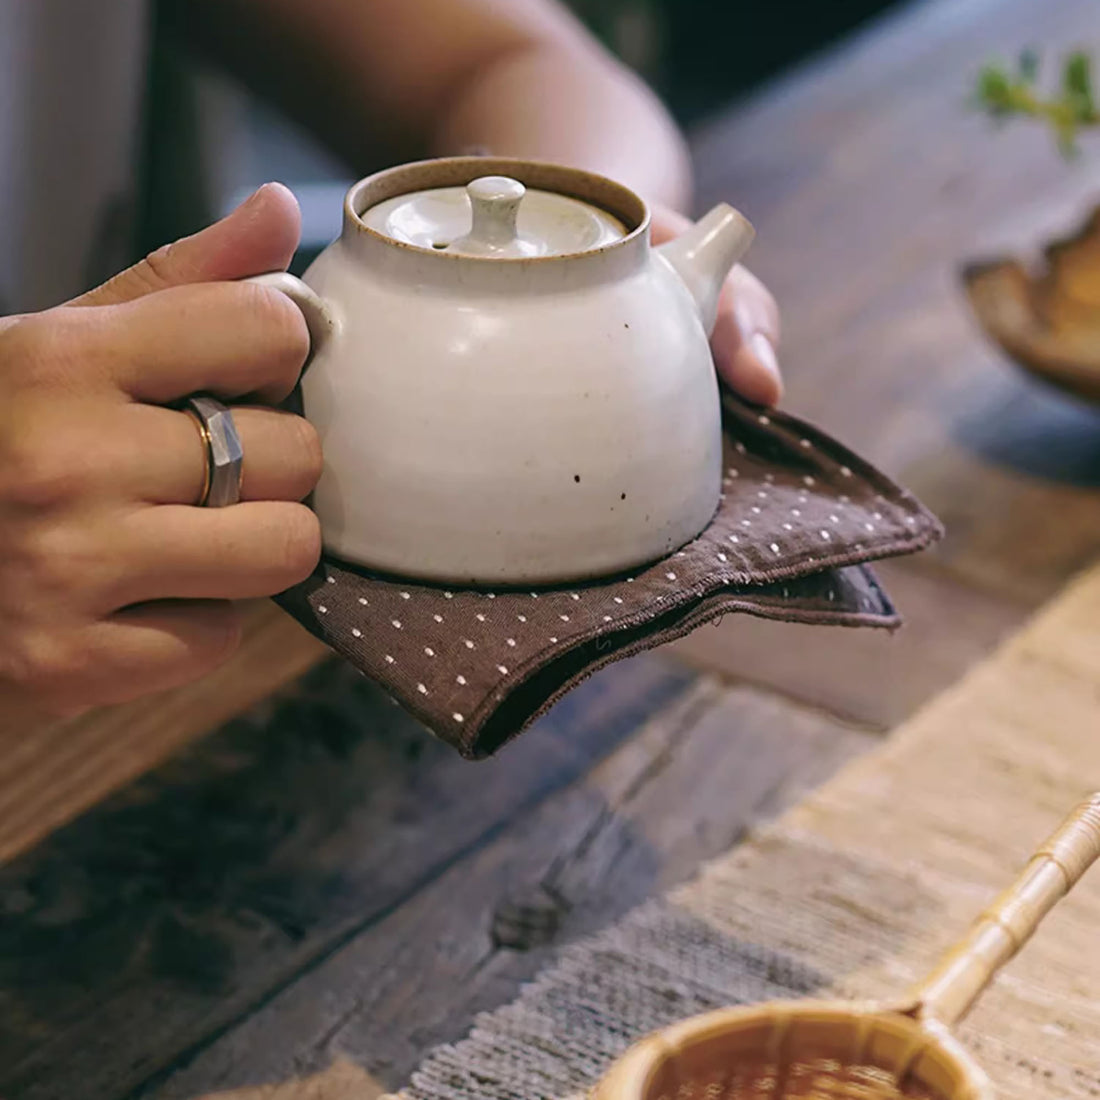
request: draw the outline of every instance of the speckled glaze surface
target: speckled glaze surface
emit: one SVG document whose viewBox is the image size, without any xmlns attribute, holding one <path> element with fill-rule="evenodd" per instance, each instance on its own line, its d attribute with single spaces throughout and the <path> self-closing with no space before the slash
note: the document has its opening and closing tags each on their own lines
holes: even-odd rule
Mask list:
<svg viewBox="0 0 1100 1100">
<path fill-rule="evenodd" d="M 611 574 L 660 557 L 698 535 L 715 513 L 721 482 L 720 404 L 708 342 L 718 288 L 751 239 L 751 226 L 731 208 L 721 206 L 674 246 L 650 248 L 648 209 L 634 193 L 606 179 L 563 167 L 481 157 L 424 162 L 389 170 L 355 184 L 346 197 L 342 235 L 310 267 L 297 294 L 286 275 L 279 284 L 305 307 L 323 302 L 324 324 L 313 317 L 314 354 L 301 383 L 305 413 L 320 432 L 326 463 L 313 499 L 328 553 L 368 569 L 451 584 L 547 584 Z M 478 243 L 466 250 L 419 247 L 368 227 L 362 214 L 396 195 L 469 184 L 485 177 L 505 177 L 531 189 L 571 197 L 609 212 L 625 232 L 584 251 L 535 255 Z"/>
</svg>

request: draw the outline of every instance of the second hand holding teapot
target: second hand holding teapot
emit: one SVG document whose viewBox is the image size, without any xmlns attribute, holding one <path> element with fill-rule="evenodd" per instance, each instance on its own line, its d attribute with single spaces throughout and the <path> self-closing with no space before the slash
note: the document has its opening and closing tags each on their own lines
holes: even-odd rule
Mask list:
<svg viewBox="0 0 1100 1100">
<path fill-rule="evenodd" d="M 313 351 L 301 383 L 304 413 L 320 434 L 326 463 L 313 497 L 327 553 L 368 569 L 431 582 L 480 586 L 560 584 L 620 573 L 659 559 L 697 536 L 713 518 L 721 489 L 721 419 L 719 393 L 708 341 L 725 277 L 751 244 L 753 229 L 735 209 L 720 204 L 681 237 L 655 249 L 649 243 L 649 209 L 634 192 L 601 176 L 559 165 L 467 156 L 422 162 L 382 171 L 355 184 L 345 197 L 342 233 L 299 278 L 277 272 L 251 280 L 282 289 L 300 306 L 310 327 Z"/>
</svg>

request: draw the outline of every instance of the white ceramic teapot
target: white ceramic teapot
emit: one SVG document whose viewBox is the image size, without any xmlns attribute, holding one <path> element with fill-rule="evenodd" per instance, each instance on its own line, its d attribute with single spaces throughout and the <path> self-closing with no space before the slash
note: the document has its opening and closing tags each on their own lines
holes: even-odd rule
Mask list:
<svg viewBox="0 0 1100 1100">
<path fill-rule="evenodd" d="M 708 341 L 723 280 L 753 239 L 752 226 L 730 206 L 717 206 L 681 238 L 655 249 L 650 246 L 648 209 L 631 190 L 595 174 L 555 165 L 478 156 L 420 162 L 383 171 L 352 186 L 345 199 L 342 234 L 299 279 L 282 273 L 258 278 L 285 291 L 304 309 L 314 345 L 302 382 L 303 411 L 320 433 L 326 464 L 313 498 L 327 553 L 372 570 L 454 585 L 556 584 L 626 571 L 662 557 L 700 534 L 717 509 L 721 479 L 720 402 Z"/>
</svg>

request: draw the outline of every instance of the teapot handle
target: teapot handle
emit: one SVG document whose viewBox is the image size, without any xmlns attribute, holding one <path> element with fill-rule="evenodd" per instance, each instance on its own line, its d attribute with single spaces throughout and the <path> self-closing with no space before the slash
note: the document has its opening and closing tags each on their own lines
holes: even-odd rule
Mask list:
<svg viewBox="0 0 1100 1100">
<path fill-rule="evenodd" d="M 281 271 L 267 273 L 246 278 L 241 281 L 272 287 L 280 291 L 290 298 L 303 314 L 310 335 L 311 345 L 307 366 L 321 346 L 339 330 L 338 320 L 330 304 L 300 279 L 286 272 Z"/>
</svg>

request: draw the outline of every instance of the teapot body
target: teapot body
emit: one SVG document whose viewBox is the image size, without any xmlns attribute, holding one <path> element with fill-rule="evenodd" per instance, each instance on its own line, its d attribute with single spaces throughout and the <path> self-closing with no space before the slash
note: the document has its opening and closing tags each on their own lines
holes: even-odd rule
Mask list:
<svg viewBox="0 0 1100 1100">
<path fill-rule="evenodd" d="M 696 303 L 672 264 L 649 246 L 647 218 L 615 246 L 566 257 L 496 260 L 439 254 L 394 242 L 368 230 L 357 216 L 370 197 L 352 192 L 345 210 L 345 232 L 308 269 L 303 280 L 338 317 L 338 330 L 321 341 L 302 380 L 303 410 L 320 434 L 326 463 L 311 502 L 320 519 L 326 553 L 372 570 L 444 584 L 490 586 L 557 584 L 626 572 L 666 555 L 697 536 L 715 514 L 721 489 L 721 422 L 719 394 L 707 337 Z"/>
</svg>

